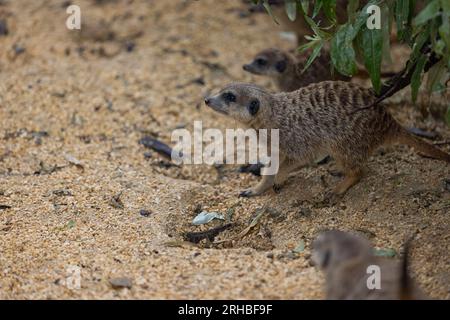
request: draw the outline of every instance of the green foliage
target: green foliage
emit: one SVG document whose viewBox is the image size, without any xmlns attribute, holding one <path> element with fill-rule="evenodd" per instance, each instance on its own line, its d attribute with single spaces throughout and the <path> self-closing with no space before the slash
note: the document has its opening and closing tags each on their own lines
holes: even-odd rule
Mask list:
<svg viewBox="0 0 450 320">
<path fill-rule="evenodd" d="M 415 102 L 417 98 L 418 93 L 421 82 L 421 79 L 425 64 L 427 60 L 427 56 L 423 53 L 418 60 L 418 62 L 414 71 L 411 81 L 412 96 L 413 102 Z"/>
<path fill-rule="evenodd" d="M 300 46 L 299 50 L 307 50 L 311 52 L 307 67 L 312 63 L 326 43 L 330 43 L 330 53 L 333 66 L 338 72 L 347 76 L 352 76 L 357 70 L 356 62 L 357 58 L 361 59 L 370 76 L 374 90 L 378 93 L 382 85 L 380 77 L 382 61 L 390 61 L 390 46 L 392 25 L 396 25 L 397 39 L 410 46 L 412 50 L 407 66 L 414 73 L 411 79 L 412 95 L 415 102 L 420 87 L 422 83 L 421 79 L 431 54 L 438 57 L 441 61 L 430 70 L 426 89 L 430 93 L 444 89 L 445 74 L 450 70 L 450 0 L 422 0 L 425 4 L 422 10 L 417 10 L 415 4 L 420 1 L 404 0 L 376 0 L 367 1 L 349 0 L 346 10 L 347 14 L 347 21 L 339 25 L 338 20 L 342 21 L 343 17 L 337 17 L 336 0 L 285 0 L 286 12 L 291 20 L 299 19 L 302 15 L 311 28 L 312 35 L 305 36 L 306 42 Z M 381 29 L 369 29 L 366 23 L 371 13 L 367 11 L 370 5 L 378 5 L 381 10 Z M 270 13 L 270 6 L 266 0 L 255 0 L 263 3 Z"/>
<path fill-rule="evenodd" d="M 296 20 L 297 12 L 298 12 L 297 8 L 297 4 L 295 0 L 286 0 L 285 3 L 286 13 L 288 17 L 291 21 L 295 21 Z"/>
<path fill-rule="evenodd" d="M 364 62 L 366 68 L 371 78 L 372 83 L 375 91 L 379 94 L 381 87 L 381 68 L 383 49 L 383 35 L 381 29 L 369 29 L 365 28 L 362 32 L 361 39 L 361 46 L 363 54 Z"/>
<path fill-rule="evenodd" d="M 358 32 L 351 23 L 347 23 L 346 25 L 340 26 L 336 34 L 332 39 L 331 44 L 331 57 L 333 65 L 340 73 L 347 76 L 351 76 L 357 71 L 355 51 L 352 44 Z"/>
<path fill-rule="evenodd" d="M 269 0 L 263 0 L 263 5 L 266 10 L 273 20 L 278 24 L 278 22 L 273 14 L 273 12 L 272 12 L 270 4 L 269 5 Z"/>
</svg>

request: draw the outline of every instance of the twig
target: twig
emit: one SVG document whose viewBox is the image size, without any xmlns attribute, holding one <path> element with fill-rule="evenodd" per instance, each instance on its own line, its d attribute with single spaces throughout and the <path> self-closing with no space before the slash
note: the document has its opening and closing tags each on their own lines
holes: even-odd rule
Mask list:
<svg viewBox="0 0 450 320">
<path fill-rule="evenodd" d="M 368 106 L 359 108 L 349 114 L 353 114 L 360 111 L 369 109 L 377 105 L 384 100 L 390 97 L 396 93 L 409 85 L 417 64 L 417 61 L 409 68 L 407 64 L 402 71 L 398 73 L 394 76 L 385 84 L 382 87 L 379 94 L 376 95 L 377 99 L 372 103 Z M 428 54 L 429 56 L 428 60 L 424 67 L 424 74 L 433 66 L 441 60 L 441 58 L 437 57 L 433 51 L 430 55 L 431 50 L 429 42 L 420 50 L 424 54 Z"/>
<path fill-rule="evenodd" d="M 228 223 L 205 231 L 197 232 L 188 232 L 184 234 L 184 239 L 187 241 L 194 243 L 198 243 L 202 240 L 204 239 L 208 239 L 209 241 L 213 242 L 216 236 L 222 232 L 233 226 L 233 223 Z"/>
<path fill-rule="evenodd" d="M 443 141 L 439 142 L 434 142 L 433 145 L 441 146 L 442 145 L 449 145 L 450 143 L 450 141 Z"/>
</svg>

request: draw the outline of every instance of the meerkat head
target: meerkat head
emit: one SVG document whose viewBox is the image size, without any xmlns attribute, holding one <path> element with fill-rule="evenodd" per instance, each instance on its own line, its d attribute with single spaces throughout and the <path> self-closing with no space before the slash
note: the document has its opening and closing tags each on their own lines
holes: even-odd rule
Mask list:
<svg viewBox="0 0 450 320">
<path fill-rule="evenodd" d="M 372 253 L 371 247 L 368 241 L 362 238 L 352 234 L 336 230 L 332 230 L 321 233 L 313 242 L 312 260 L 315 265 L 324 270 L 331 268 L 343 262 L 356 258 L 360 258 L 369 257 Z"/>
<path fill-rule="evenodd" d="M 244 70 L 253 74 L 260 75 L 264 75 L 272 77 L 278 77 L 286 72 L 291 66 L 295 64 L 293 58 L 288 54 L 280 50 L 271 48 L 262 51 L 257 54 L 252 62 L 243 66 Z"/>
<path fill-rule="evenodd" d="M 205 98 L 205 104 L 214 110 L 237 120 L 245 124 L 249 124 L 258 119 L 261 114 L 270 108 L 271 94 L 261 87 L 252 84 L 242 83 L 234 83 L 226 86 L 216 94 Z"/>
</svg>

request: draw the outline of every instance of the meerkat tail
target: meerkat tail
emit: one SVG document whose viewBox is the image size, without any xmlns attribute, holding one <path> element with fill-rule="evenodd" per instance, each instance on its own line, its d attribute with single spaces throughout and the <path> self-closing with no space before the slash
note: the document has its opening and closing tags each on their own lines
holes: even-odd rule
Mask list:
<svg viewBox="0 0 450 320">
<path fill-rule="evenodd" d="M 426 142 L 414 136 L 402 128 L 395 136 L 395 140 L 400 143 L 408 145 L 412 147 L 417 151 L 424 154 L 426 156 L 434 159 L 441 160 L 448 162 L 450 162 L 450 154 L 449 154 Z"/>
</svg>

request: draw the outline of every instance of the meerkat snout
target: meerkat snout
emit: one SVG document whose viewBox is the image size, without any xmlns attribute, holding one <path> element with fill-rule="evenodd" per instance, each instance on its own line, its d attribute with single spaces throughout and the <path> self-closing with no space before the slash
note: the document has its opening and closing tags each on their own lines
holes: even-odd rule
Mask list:
<svg viewBox="0 0 450 320">
<path fill-rule="evenodd" d="M 205 104 L 209 107 L 215 111 L 226 115 L 227 113 L 221 100 L 216 97 L 209 97 L 205 99 Z"/>
</svg>

